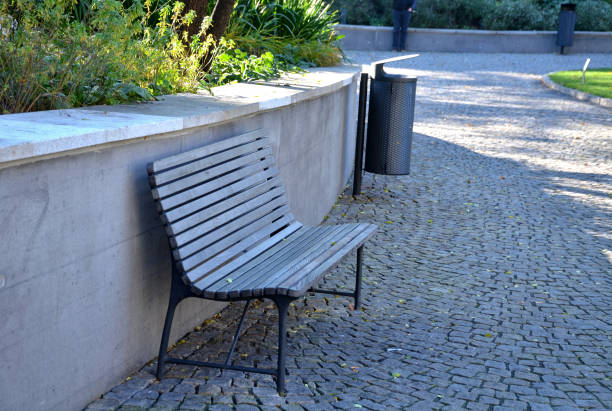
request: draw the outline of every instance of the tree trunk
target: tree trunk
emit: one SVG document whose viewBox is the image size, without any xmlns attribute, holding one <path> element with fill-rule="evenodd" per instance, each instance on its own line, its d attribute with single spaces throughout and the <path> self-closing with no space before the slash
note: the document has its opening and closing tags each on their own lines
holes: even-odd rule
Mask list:
<svg viewBox="0 0 612 411">
<path fill-rule="evenodd" d="M 216 44 L 226 31 L 236 0 L 218 0 L 213 10 L 212 15 L 212 25 L 209 30 L 209 35 L 211 33 Z"/>
<path fill-rule="evenodd" d="M 196 14 L 194 21 L 189 25 L 188 30 L 189 37 L 190 39 L 199 32 L 202 22 L 207 13 L 208 0 L 185 0 L 185 8 L 184 10 L 185 14 L 191 10 L 194 10 Z"/>
<path fill-rule="evenodd" d="M 236 0 L 217 0 L 211 16 L 212 23 L 207 31 L 206 35 L 212 35 L 215 46 L 216 46 L 228 27 L 229 22 Z M 203 70 L 208 71 L 211 65 L 213 53 L 211 49 L 204 57 L 201 62 Z"/>
</svg>

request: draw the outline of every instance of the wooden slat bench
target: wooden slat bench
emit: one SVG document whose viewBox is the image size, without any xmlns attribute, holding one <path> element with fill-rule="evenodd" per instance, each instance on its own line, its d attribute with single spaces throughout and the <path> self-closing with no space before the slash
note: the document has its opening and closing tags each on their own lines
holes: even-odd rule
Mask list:
<svg viewBox="0 0 612 411">
<path fill-rule="evenodd" d="M 311 227 L 302 225 L 291 214 L 269 142 L 261 129 L 153 162 L 147 167 L 152 192 L 168 237 L 173 263 L 171 294 L 160 347 L 157 372 L 157 377 L 161 378 L 166 362 L 270 374 L 277 377 L 277 391 L 285 392 L 286 320 L 287 309 L 292 301 L 310 291 L 354 297 L 354 308 L 359 308 L 361 277 L 362 245 L 376 232 L 376 226 L 369 224 L 348 224 Z M 168 340 L 175 309 L 179 302 L 188 297 L 225 301 L 246 301 L 241 320 L 225 363 L 210 363 L 167 357 Z M 252 298 L 268 298 L 274 301 L 279 311 L 279 345 L 277 369 L 263 369 L 237 366 L 230 362 L 249 304 Z M 355 248 L 357 251 L 356 280 L 354 293 L 315 289 L 325 273 Z"/>
</svg>

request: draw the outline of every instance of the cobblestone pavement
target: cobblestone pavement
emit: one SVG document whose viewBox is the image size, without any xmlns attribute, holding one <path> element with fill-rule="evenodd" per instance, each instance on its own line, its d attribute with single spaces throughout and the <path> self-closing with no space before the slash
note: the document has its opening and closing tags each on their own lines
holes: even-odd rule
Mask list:
<svg viewBox="0 0 612 411">
<path fill-rule="evenodd" d="M 419 77 L 411 175 L 398 177 L 364 175 L 363 195 L 353 201 L 347 188 L 325 222 L 369 221 L 381 228 L 364 252 L 364 308 L 351 312 L 348 299 L 310 295 L 296 302 L 290 313 L 288 396 L 277 396 L 272 377 L 176 366 L 159 382 L 153 377 L 153 362 L 88 407 L 94 409 L 258 409 L 315 410 L 364 408 L 369 409 L 440 409 L 533 410 L 612 409 L 612 110 L 578 101 L 541 86 L 537 76 L 558 69 L 580 67 L 587 56 L 426 54 L 405 64 Z M 237 348 L 237 359 L 244 365 L 274 366 L 277 316 L 273 304 L 266 300 L 252 308 Z M 209 360 L 221 359 L 229 344 L 242 307 L 235 303 L 185 338 L 174 350 L 174 354 Z M 328 276 L 328 286 L 350 287 L 355 258 L 350 258 Z M 391 53 L 352 53 L 348 56 L 358 63 L 389 57 Z M 612 55 L 591 55 L 592 65 L 612 67 Z"/>
</svg>

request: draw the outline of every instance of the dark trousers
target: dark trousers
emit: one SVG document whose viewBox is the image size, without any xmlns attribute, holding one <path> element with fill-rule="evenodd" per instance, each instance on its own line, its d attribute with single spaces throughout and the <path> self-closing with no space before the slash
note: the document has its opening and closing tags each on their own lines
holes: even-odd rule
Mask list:
<svg viewBox="0 0 612 411">
<path fill-rule="evenodd" d="M 404 50 L 405 48 L 406 35 L 412 13 L 407 10 L 392 10 L 393 24 L 393 49 L 397 49 Z"/>
</svg>

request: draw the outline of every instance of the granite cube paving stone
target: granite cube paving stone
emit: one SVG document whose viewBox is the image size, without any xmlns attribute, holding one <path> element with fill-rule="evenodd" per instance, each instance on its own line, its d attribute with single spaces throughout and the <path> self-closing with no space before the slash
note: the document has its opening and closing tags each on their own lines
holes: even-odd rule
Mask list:
<svg viewBox="0 0 612 411">
<path fill-rule="evenodd" d="M 146 399 L 155 400 L 159 397 L 159 392 L 149 389 L 145 389 L 137 392 L 132 396 L 132 399 L 138 400 L 142 399 Z"/>
<path fill-rule="evenodd" d="M 296 404 L 288 404 L 286 405 L 282 405 L 280 408 L 281 410 L 286 411 L 302 411 L 305 409 L 301 406 Z"/>
<path fill-rule="evenodd" d="M 120 409 L 122 410 L 135 409 L 147 409 L 151 407 L 155 402 L 155 400 L 153 399 L 137 399 L 131 398 L 122 405 Z"/>
<path fill-rule="evenodd" d="M 180 405 L 180 401 L 167 401 L 159 400 L 149 409 L 156 411 L 173 411 L 178 409 Z"/>
<path fill-rule="evenodd" d="M 121 402 L 118 400 L 110 398 L 104 398 L 93 402 L 87 406 L 87 410 L 115 410 L 120 406 Z"/>
<path fill-rule="evenodd" d="M 107 399 L 114 399 L 120 402 L 121 403 L 125 402 L 127 399 L 131 398 L 134 393 L 136 393 L 132 390 L 127 390 L 121 391 L 113 390 L 112 392 L 106 393 L 104 397 Z"/>
<path fill-rule="evenodd" d="M 233 396 L 231 395 L 218 395 L 212 397 L 212 402 L 215 404 L 232 404 L 234 403 Z"/>
<path fill-rule="evenodd" d="M 188 394 L 189 393 L 195 393 L 195 388 L 193 385 L 181 383 L 181 384 L 176 385 L 172 390 L 172 392 Z"/>
<path fill-rule="evenodd" d="M 142 405 L 125 405 L 121 406 L 118 410 L 123 411 L 142 411 L 151 409 L 152 407 L 153 402 L 150 402 L 146 401 L 148 402 L 143 402 Z"/>
<path fill-rule="evenodd" d="M 601 66 L 612 67 L 612 55 L 554 55 L 421 53 L 420 57 L 393 65 L 418 76 L 410 175 L 402 176 L 363 175 L 362 193 L 353 199 L 350 186 L 346 187 L 323 224 L 369 222 L 380 226 L 376 237 L 364 247 L 362 309 L 351 311 L 349 298 L 309 294 L 295 301 L 288 318 L 288 396 L 278 396 L 272 376 L 173 365 L 159 382 L 153 376 L 155 361 L 92 403 L 88 409 L 115 409 L 155 401 L 151 407 L 197 407 L 206 403 L 209 410 L 242 408 L 314 410 L 349 409 L 416 409 L 551 410 L 612 408 L 612 322 L 609 315 L 612 302 L 612 119 L 611 109 L 575 100 L 539 85 L 538 77 L 551 71 L 580 67 L 589 56 Z M 239 364 L 275 367 L 277 348 L 277 314 L 274 305 L 265 299 L 251 306 L 234 358 Z M 230 304 L 215 321 L 187 335 L 174 353 L 205 361 L 223 361 L 241 314 L 242 304 Z M 355 265 L 354 252 L 323 280 L 319 287 L 351 290 Z M 390 57 L 392 53 L 347 52 L 356 65 Z"/>
<path fill-rule="evenodd" d="M 233 409 L 233 407 L 229 405 L 221 404 L 214 404 L 209 407 L 208 408 L 209 411 L 232 411 Z"/>
<path fill-rule="evenodd" d="M 159 401 L 172 401 L 181 402 L 185 397 L 185 393 L 177 392 L 165 392 L 160 395 L 158 402 Z"/>
</svg>

